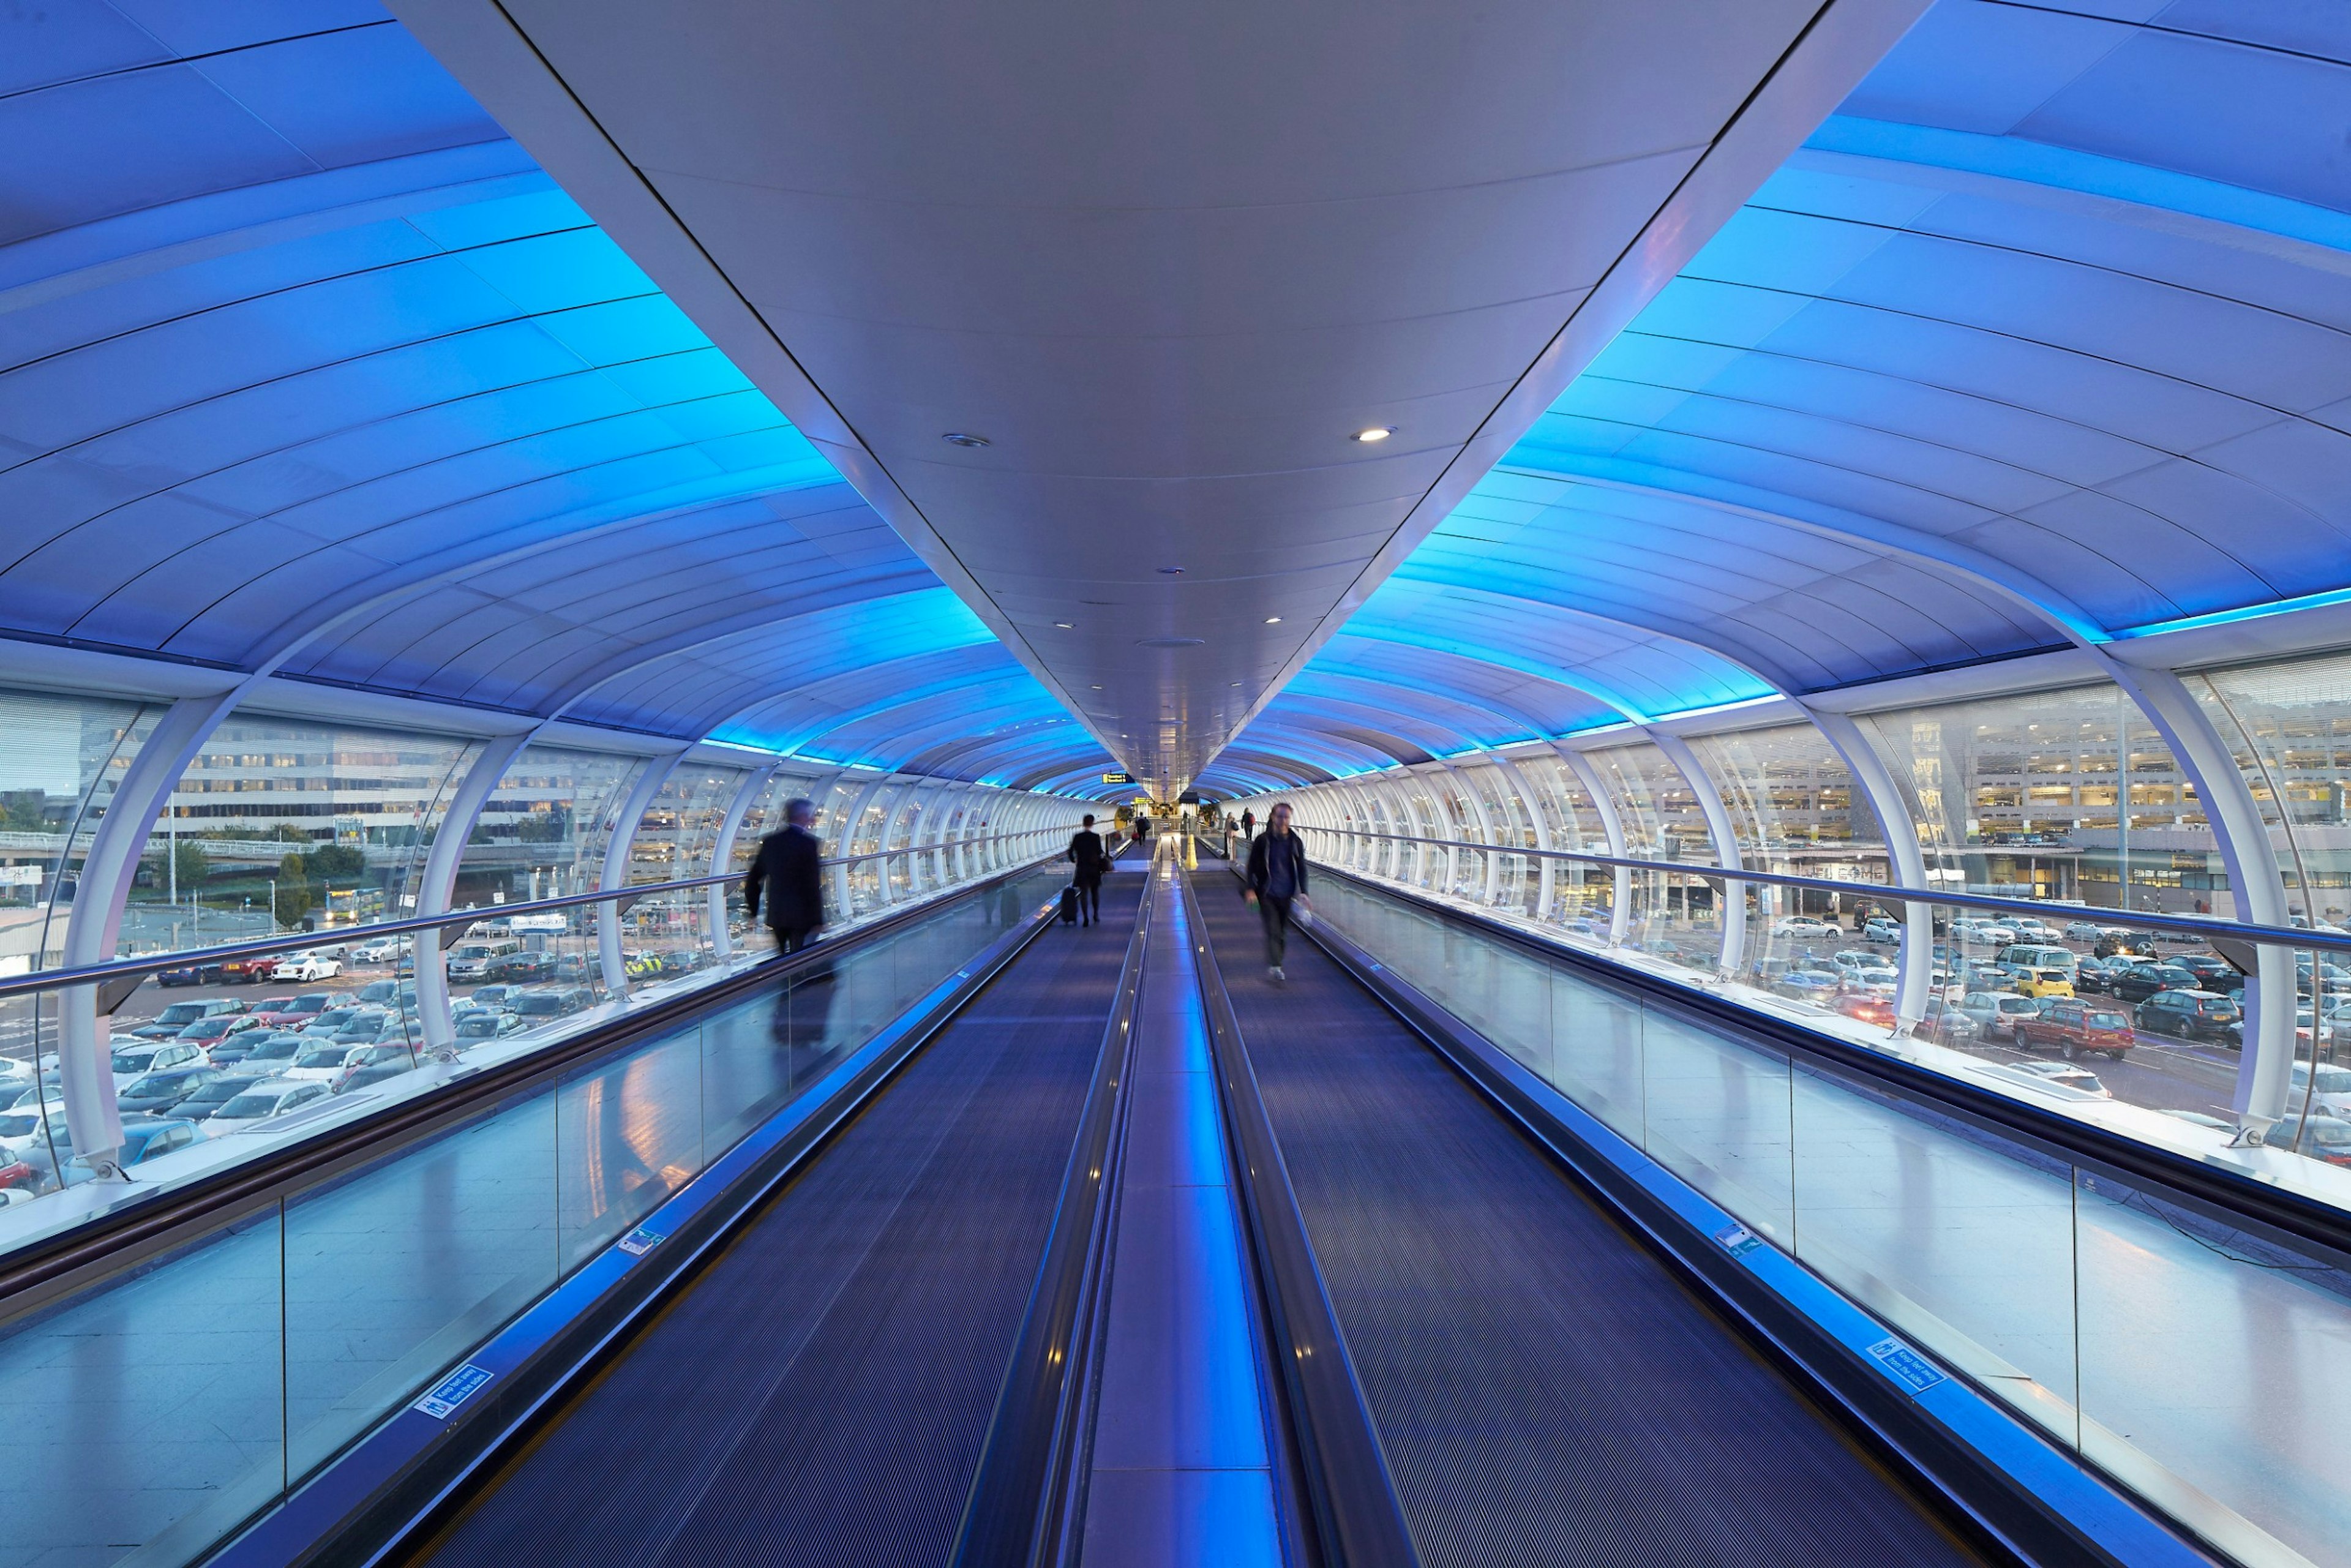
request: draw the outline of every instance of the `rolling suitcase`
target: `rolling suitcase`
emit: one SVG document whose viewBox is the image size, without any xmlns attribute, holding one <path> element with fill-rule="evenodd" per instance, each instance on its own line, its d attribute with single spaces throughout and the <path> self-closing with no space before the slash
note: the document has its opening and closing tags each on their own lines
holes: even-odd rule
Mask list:
<svg viewBox="0 0 2351 1568">
<path fill-rule="evenodd" d="M 1076 924 L 1079 917 L 1079 894 L 1075 885 L 1064 887 L 1061 894 L 1060 919 L 1062 924 Z"/>
</svg>

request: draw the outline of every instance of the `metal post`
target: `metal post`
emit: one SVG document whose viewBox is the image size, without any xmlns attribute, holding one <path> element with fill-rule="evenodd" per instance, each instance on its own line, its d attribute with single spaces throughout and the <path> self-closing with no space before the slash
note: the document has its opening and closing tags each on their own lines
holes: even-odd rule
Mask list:
<svg viewBox="0 0 2351 1568">
<path fill-rule="evenodd" d="M 1555 749 L 1586 790 L 1600 819 L 1608 855 L 1627 859 L 1629 852 L 1618 813 L 1596 770 L 1582 753 L 1555 742 Z M 1607 940 L 1610 946 L 1622 946 L 1629 921 L 1631 871 L 1626 866 L 1613 867 L 1612 913 Z"/>
<path fill-rule="evenodd" d="M 728 807 L 715 841 L 708 874 L 720 874 L 729 868 L 734 844 L 749 808 L 780 770 L 780 763 L 753 770 Z M 727 917 L 727 887 L 718 884 L 708 890 L 707 906 L 714 959 L 722 961 L 732 956 Z"/>
<path fill-rule="evenodd" d="M 684 754 L 682 750 L 666 757 L 647 758 L 644 769 L 624 802 L 608 841 L 598 886 L 599 892 L 610 892 L 625 885 L 629 853 L 645 812 Z M 628 992 L 628 979 L 622 941 L 621 914 L 615 902 L 596 905 L 601 966 L 607 994 L 622 999 Z"/>
<path fill-rule="evenodd" d="M 59 962 L 68 967 L 96 963 L 113 956 L 130 890 L 148 835 L 170 793 L 209 735 L 243 696 L 246 682 L 227 692 L 175 701 L 152 730 L 118 784 L 85 853 Z M 120 1114 L 111 1074 L 109 1030 L 98 1013 L 95 986 L 67 988 L 58 994 L 60 1091 L 74 1146 L 88 1166 L 104 1174 L 123 1145 Z"/>
<path fill-rule="evenodd" d="M 500 779 L 544 725 L 536 725 L 526 730 L 485 741 L 445 810 L 420 875 L 417 912 L 421 917 L 445 913 L 469 837 Z M 421 1023 L 427 1051 L 439 1052 L 454 1048 L 455 1040 L 446 974 L 441 956 L 441 930 L 416 932 L 412 943 Z"/>
<path fill-rule="evenodd" d="M 1691 747 L 1679 736 L 1652 730 L 1651 739 L 1683 775 L 1696 796 L 1715 846 L 1718 864 L 1728 870 L 1743 870 L 1743 855 L 1726 807 L 1715 782 Z M 1726 980 L 1740 974 L 1745 951 L 1747 884 L 1725 878 L 1721 898 L 1721 926 L 1717 974 Z"/>
</svg>

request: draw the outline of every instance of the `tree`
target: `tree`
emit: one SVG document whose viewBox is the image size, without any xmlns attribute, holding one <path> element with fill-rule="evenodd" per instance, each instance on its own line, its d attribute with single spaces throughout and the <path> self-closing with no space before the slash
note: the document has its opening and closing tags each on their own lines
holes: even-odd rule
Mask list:
<svg viewBox="0 0 2351 1568">
<path fill-rule="evenodd" d="M 296 925 L 313 905 L 314 902 L 308 878 L 308 872 L 303 855 L 289 852 L 282 857 L 278 866 L 274 915 L 278 925 L 287 928 Z"/>
<path fill-rule="evenodd" d="M 365 856 L 360 849 L 340 845 L 329 844 L 317 847 L 302 857 L 310 874 L 326 881 L 353 881 L 363 877 L 366 870 Z"/>
<path fill-rule="evenodd" d="M 183 895 L 200 888 L 209 875 L 210 862 L 198 841 L 179 839 L 169 851 L 173 862 L 166 870 L 170 878 L 166 884 L 176 886 Z"/>
</svg>

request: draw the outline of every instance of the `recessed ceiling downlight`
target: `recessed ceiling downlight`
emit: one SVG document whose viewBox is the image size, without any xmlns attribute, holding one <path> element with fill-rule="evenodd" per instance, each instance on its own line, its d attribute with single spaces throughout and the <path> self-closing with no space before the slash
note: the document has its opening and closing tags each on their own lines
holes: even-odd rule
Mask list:
<svg viewBox="0 0 2351 1568">
<path fill-rule="evenodd" d="M 1355 442 L 1368 444 L 1384 441 L 1395 434 L 1395 427 L 1367 427 L 1354 433 L 1350 438 Z"/>
<path fill-rule="evenodd" d="M 967 433 L 951 432 L 943 434 L 942 439 L 951 444 L 966 448 L 986 448 L 991 444 L 987 438 Z"/>
<path fill-rule="evenodd" d="M 1136 646 L 1168 649 L 1196 647 L 1205 645 L 1205 639 L 1196 637 L 1165 636 L 1138 640 Z"/>
</svg>

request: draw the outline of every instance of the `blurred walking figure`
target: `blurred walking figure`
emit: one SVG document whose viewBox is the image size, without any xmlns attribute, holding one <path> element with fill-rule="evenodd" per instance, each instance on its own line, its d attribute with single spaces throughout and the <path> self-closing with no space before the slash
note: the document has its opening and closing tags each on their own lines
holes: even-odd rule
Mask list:
<svg viewBox="0 0 2351 1568">
<path fill-rule="evenodd" d="M 1259 909 L 1265 932 L 1270 977 L 1286 981 L 1283 965 L 1294 903 L 1307 904 L 1307 862 L 1301 836 L 1290 831 L 1290 807 L 1286 802 L 1274 805 L 1269 813 L 1267 835 L 1251 842 L 1247 880 L 1249 902 Z"/>
<path fill-rule="evenodd" d="M 1241 816 L 1240 821 L 1245 841 L 1254 841 L 1255 818 L 1253 810 L 1245 809 Z"/>
<path fill-rule="evenodd" d="M 809 828 L 814 814 L 813 801 L 800 797 L 787 803 L 785 828 L 764 838 L 745 881 L 743 894 L 747 913 L 758 920 L 764 897 L 768 923 L 783 954 L 796 953 L 814 941 L 824 919 L 820 845 Z"/>
<path fill-rule="evenodd" d="M 824 920 L 820 845 L 809 829 L 814 815 L 813 802 L 804 798 L 788 801 L 785 828 L 764 838 L 745 880 L 743 894 L 747 915 L 758 920 L 765 902 L 767 921 L 783 955 L 797 953 L 813 944 Z M 821 1053 L 829 1038 L 830 1017 L 836 988 L 831 963 L 822 962 L 793 976 L 778 992 L 771 1030 L 778 1044 Z"/>
<path fill-rule="evenodd" d="M 1100 921 L 1099 903 L 1100 886 L 1108 861 L 1102 839 L 1094 828 L 1095 818 L 1090 814 L 1083 816 L 1081 829 L 1071 839 L 1067 857 L 1074 865 L 1073 883 L 1076 889 L 1081 925 L 1092 925 Z"/>
</svg>

